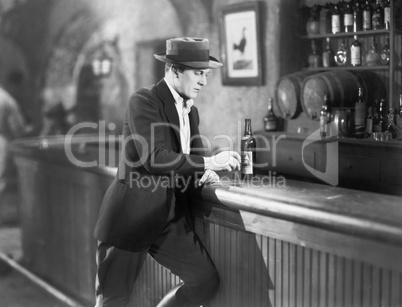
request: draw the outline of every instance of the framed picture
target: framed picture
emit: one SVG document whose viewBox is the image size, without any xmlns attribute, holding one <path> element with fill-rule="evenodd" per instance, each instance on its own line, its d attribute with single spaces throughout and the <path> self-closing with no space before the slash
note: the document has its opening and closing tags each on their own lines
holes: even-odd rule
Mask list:
<svg viewBox="0 0 402 307">
<path fill-rule="evenodd" d="M 222 9 L 220 22 L 221 44 L 221 58 L 224 64 L 223 68 L 222 81 L 223 85 L 260 85 L 263 83 L 262 64 L 262 49 L 261 26 L 260 28 L 262 3 L 259 1 L 254 2 L 238 3 L 223 7 Z"/>
</svg>

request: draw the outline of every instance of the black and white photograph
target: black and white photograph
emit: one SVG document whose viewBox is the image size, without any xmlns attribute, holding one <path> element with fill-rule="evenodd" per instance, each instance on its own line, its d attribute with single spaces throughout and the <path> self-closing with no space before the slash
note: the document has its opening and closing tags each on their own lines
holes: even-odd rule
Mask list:
<svg viewBox="0 0 402 307">
<path fill-rule="evenodd" d="M 0 307 L 402 307 L 402 0 L 0 0 Z"/>
</svg>

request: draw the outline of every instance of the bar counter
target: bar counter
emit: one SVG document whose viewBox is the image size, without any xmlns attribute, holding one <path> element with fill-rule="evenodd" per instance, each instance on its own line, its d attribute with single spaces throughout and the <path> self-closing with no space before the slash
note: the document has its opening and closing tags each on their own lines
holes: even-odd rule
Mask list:
<svg viewBox="0 0 402 307">
<path fill-rule="evenodd" d="M 221 289 L 215 299 L 204 307 L 285 306 L 402 306 L 402 197 L 341 188 L 326 185 L 292 180 L 270 174 L 256 176 L 252 182 L 242 182 L 235 173 L 223 173 L 221 184 L 207 185 L 192 192 L 192 206 L 196 229 L 204 241 L 221 275 Z M 23 241 L 23 263 L 34 272 L 84 303 L 92 304 L 94 295 L 95 257 L 96 243 L 92 235 L 101 200 L 116 170 L 113 164 L 86 168 L 75 165 L 66 157 L 61 138 L 49 139 L 39 139 L 16 143 L 14 147 L 15 159 L 19 170 L 21 194 L 21 222 Z M 133 293 L 132 306 L 154 306 L 168 289 L 179 282 L 178 278 L 148 257 Z M 101 148 L 88 146 L 92 143 L 83 141 L 72 150 L 75 156 L 83 155 L 90 162 Z"/>
</svg>

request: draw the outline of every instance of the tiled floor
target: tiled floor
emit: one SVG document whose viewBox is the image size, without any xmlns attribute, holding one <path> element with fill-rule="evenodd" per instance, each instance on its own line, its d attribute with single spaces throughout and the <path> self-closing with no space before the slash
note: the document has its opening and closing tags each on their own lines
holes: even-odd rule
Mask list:
<svg viewBox="0 0 402 307">
<path fill-rule="evenodd" d="M 53 297 L 17 271 L 0 260 L 0 306 L 5 307 L 67 307 L 65 305 Z M 16 226 L 0 226 L 0 252 L 9 256 L 18 261 L 22 256 L 20 240 L 20 229 Z"/>
</svg>

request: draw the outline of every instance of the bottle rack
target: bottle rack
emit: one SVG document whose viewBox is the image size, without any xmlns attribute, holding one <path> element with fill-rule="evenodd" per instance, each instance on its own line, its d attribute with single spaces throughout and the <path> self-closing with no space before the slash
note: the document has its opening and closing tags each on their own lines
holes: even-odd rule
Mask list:
<svg viewBox="0 0 402 307">
<path fill-rule="evenodd" d="M 388 35 L 392 32 L 391 31 L 386 29 L 380 29 L 378 30 L 359 31 L 355 32 L 342 32 L 334 34 L 332 33 L 325 34 L 321 34 L 307 35 L 301 37 L 304 39 L 324 39 L 328 37 L 333 38 L 340 38 L 353 37 L 354 35 L 363 36 Z"/>
<path fill-rule="evenodd" d="M 399 103 L 399 95 L 402 91 L 402 42 L 401 34 L 402 32 L 402 26 L 397 15 L 401 10 L 399 0 L 390 0 L 392 16 L 390 22 L 389 29 L 381 29 L 364 31 L 332 33 L 308 35 L 302 35 L 301 38 L 309 41 L 314 40 L 318 43 L 322 41 L 323 46 L 327 37 L 331 38 L 331 45 L 335 54 L 342 40 L 346 41 L 346 47 L 348 50 L 355 34 L 363 44 L 364 51 L 367 51 L 370 45 L 369 42 L 373 36 L 376 40 L 378 53 L 380 53 L 386 37 L 389 37 L 390 53 L 390 60 L 389 65 L 361 66 L 353 66 L 349 65 L 329 67 L 315 67 L 317 68 L 305 67 L 301 70 L 316 71 L 347 70 L 368 70 L 373 71 L 381 77 L 387 89 L 387 95 L 388 107 L 393 107 L 398 109 Z"/>
</svg>

